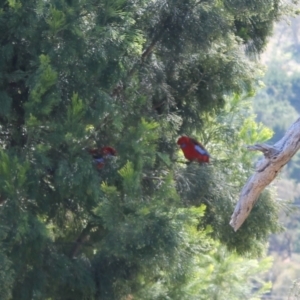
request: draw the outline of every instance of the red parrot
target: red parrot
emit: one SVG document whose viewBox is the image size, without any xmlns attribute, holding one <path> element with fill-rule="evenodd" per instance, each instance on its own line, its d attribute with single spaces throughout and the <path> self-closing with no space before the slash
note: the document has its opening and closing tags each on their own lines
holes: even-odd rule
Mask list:
<svg viewBox="0 0 300 300">
<path fill-rule="evenodd" d="M 204 148 L 202 144 L 191 138 L 187 136 L 182 136 L 178 139 L 177 143 L 180 147 L 184 154 L 185 158 L 189 160 L 190 161 L 196 161 L 200 163 L 204 162 L 209 163 L 209 160 L 210 156 L 206 149 Z"/>
<path fill-rule="evenodd" d="M 97 167 L 97 169 L 100 169 L 104 167 L 105 161 L 107 158 L 111 158 L 112 156 L 116 156 L 117 154 L 116 150 L 114 148 L 107 146 L 100 148 L 89 149 L 88 151 L 92 156 Z"/>
</svg>

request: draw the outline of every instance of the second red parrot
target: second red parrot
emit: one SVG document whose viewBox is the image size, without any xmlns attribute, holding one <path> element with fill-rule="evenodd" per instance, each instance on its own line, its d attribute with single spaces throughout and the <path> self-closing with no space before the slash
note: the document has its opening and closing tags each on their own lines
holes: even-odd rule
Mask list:
<svg viewBox="0 0 300 300">
<path fill-rule="evenodd" d="M 92 156 L 97 167 L 97 169 L 99 169 L 103 168 L 106 159 L 117 155 L 117 153 L 115 149 L 111 147 L 107 146 L 100 148 L 96 148 L 88 150 L 88 151 Z"/>
</svg>

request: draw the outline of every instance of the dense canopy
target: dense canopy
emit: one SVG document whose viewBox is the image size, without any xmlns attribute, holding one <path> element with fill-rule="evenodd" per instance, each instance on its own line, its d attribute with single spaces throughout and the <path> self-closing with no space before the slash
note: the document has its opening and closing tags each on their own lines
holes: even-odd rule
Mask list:
<svg viewBox="0 0 300 300">
<path fill-rule="evenodd" d="M 262 199 L 240 231 L 235 234 L 228 224 L 241 185 L 251 170 L 252 156 L 244 152 L 242 145 L 270 138 L 270 131 L 255 123 L 241 99 L 253 94 L 263 72 L 255 59 L 263 50 L 275 22 L 289 10 L 278 0 L 208 0 L 50 0 L 10 0 L 1 2 L 0 9 L 0 196 L 0 299 L 73 299 L 209 299 L 240 299 L 240 295 L 250 295 L 253 284 L 241 284 L 263 269 L 256 261 L 246 259 L 242 267 L 237 255 L 254 256 L 263 254 L 268 234 L 280 228 L 277 219 L 278 208 L 269 193 L 263 193 Z M 176 144 L 177 138 L 183 134 L 198 137 L 212 155 L 212 163 L 208 165 L 193 163 L 187 166 Z M 107 161 L 102 169 L 98 170 L 86 149 L 111 145 L 117 150 L 117 156 Z M 230 288 L 220 288 L 225 281 L 230 282 Z M 236 275 L 228 275 L 227 269 L 236 271 Z"/>
</svg>

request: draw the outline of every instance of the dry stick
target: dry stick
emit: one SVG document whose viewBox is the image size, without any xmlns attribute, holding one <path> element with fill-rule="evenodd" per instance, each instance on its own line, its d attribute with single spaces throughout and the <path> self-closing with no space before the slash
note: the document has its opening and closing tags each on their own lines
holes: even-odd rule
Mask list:
<svg viewBox="0 0 300 300">
<path fill-rule="evenodd" d="M 240 194 L 239 200 L 231 217 L 230 224 L 236 232 L 239 229 L 250 213 L 263 189 L 272 182 L 280 171 L 300 148 L 300 118 L 292 124 L 285 134 L 284 137 L 272 146 L 264 144 L 257 144 L 253 146 L 248 146 L 249 151 L 262 151 L 265 157 L 257 163 L 256 169 L 256 173 L 251 176 L 243 188 Z"/>
</svg>

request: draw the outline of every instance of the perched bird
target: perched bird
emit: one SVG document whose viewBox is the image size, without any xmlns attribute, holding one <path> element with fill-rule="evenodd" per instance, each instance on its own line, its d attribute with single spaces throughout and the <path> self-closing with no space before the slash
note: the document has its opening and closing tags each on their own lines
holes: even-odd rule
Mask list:
<svg viewBox="0 0 300 300">
<path fill-rule="evenodd" d="M 210 156 L 206 149 L 204 148 L 202 144 L 191 138 L 187 136 L 182 136 L 178 139 L 177 143 L 180 147 L 186 159 L 190 161 L 195 161 L 200 163 L 204 162 L 209 163 L 209 160 Z"/>
<path fill-rule="evenodd" d="M 117 153 L 115 149 L 111 147 L 107 146 L 101 148 L 97 148 L 89 149 L 88 151 L 92 156 L 97 167 L 97 169 L 99 169 L 103 168 L 106 159 L 110 158 L 117 155 Z"/>
</svg>

